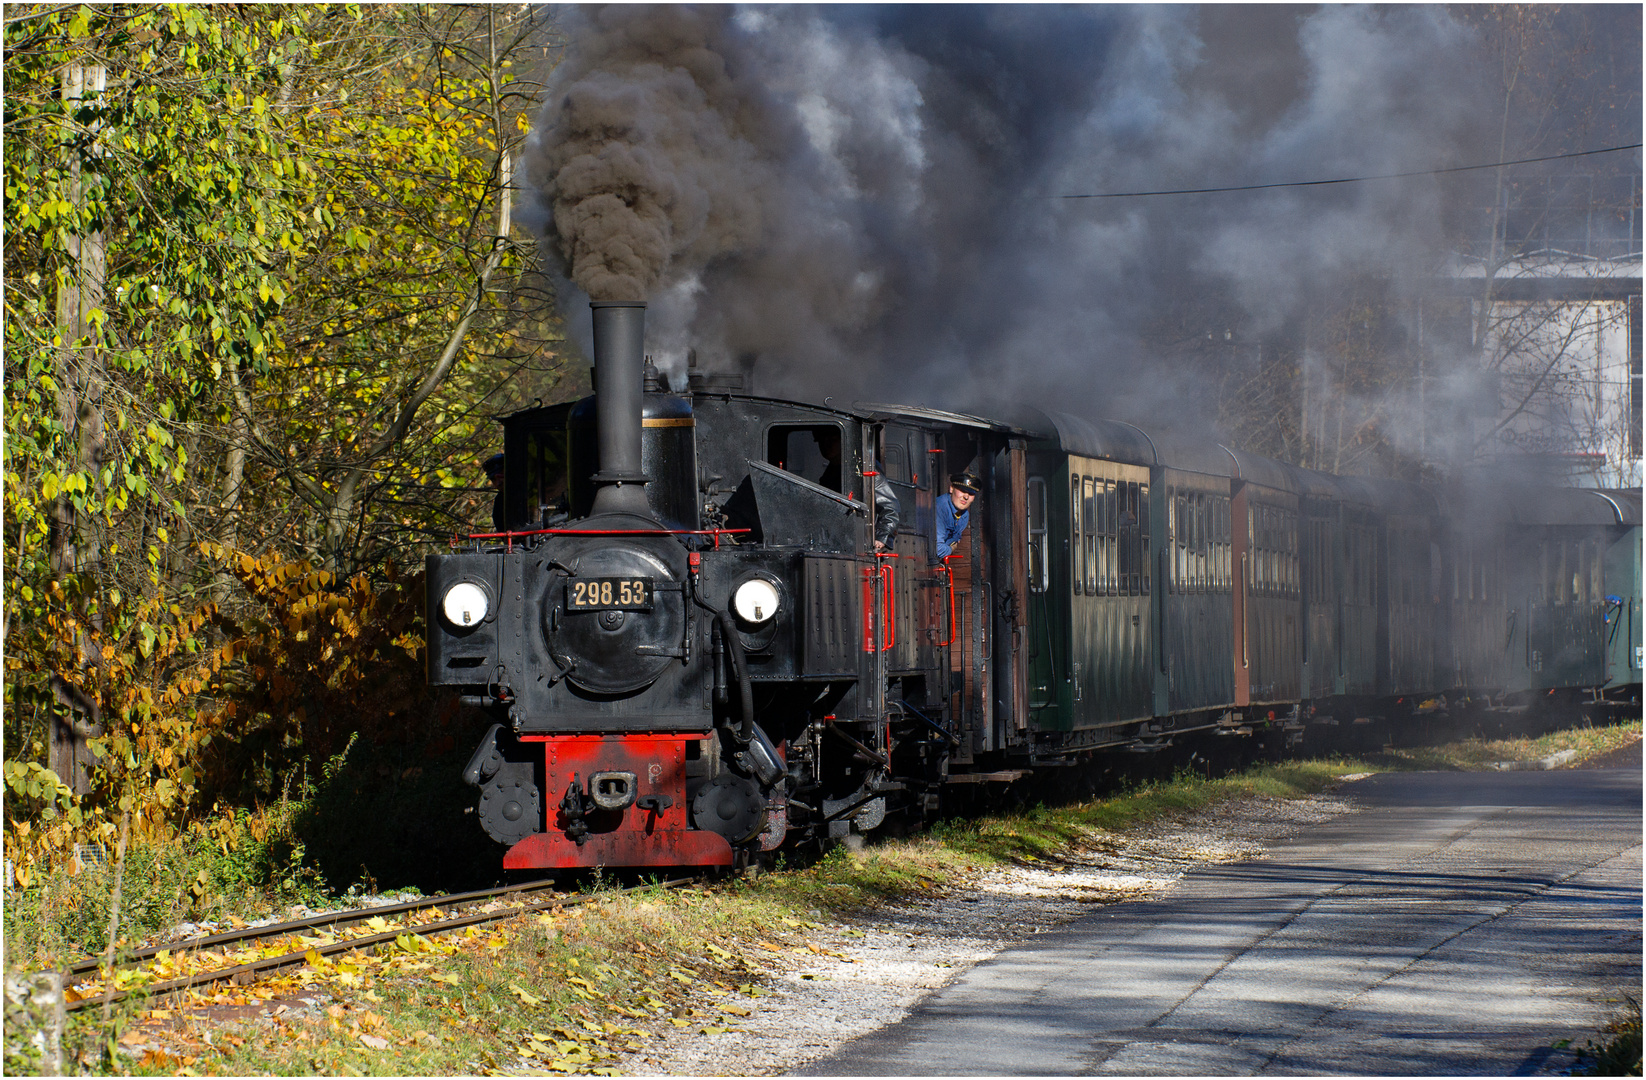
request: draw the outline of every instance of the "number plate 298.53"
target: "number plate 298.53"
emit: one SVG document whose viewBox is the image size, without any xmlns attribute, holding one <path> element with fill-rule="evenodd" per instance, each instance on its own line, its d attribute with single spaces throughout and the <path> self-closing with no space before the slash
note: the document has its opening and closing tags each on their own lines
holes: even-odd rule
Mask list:
<svg viewBox="0 0 1646 1080">
<path fill-rule="evenodd" d="M 653 582 L 646 578 L 629 577 L 625 578 L 603 578 L 573 579 L 566 582 L 566 611 L 571 612 L 609 610 L 650 610 L 653 605 Z"/>
</svg>

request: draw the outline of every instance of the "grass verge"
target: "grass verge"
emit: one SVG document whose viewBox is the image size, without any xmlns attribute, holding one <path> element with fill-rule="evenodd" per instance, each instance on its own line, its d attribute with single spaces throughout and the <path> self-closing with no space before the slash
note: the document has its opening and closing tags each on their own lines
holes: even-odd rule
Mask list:
<svg viewBox="0 0 1646 1080">
<path fill-rule="evenodd" d="M 1422 770 L 1434 769 L 1489 770 L 1496 763 L 1534 763 L 1564 751 L 1576 751 L 1568 765 L 1624 747 L 1640 739 L 1642 734 L 1642 721 L 1637 720 L 1601 727 L 1574 727 L 1540 735 L 1493 739 L 1471 738 L 1441 745 L 1386 749 L 1380 754 L 1368 757 L 1378 768 Z"/>
<path fill-rule="evenodd" d="M 1577 1051 L 1578 1062 L 1573 1075 L 1598 1076 L 1641 1076 L 1643 1068 L 1642 1015 L 1640 1002 L 1626 996 L 1628 1009 L 1624 1016 L 1610 1024 L 1602 1030 L 1603 1040 L 1598 1044 L 1590 1042 Z"/>
</svg>

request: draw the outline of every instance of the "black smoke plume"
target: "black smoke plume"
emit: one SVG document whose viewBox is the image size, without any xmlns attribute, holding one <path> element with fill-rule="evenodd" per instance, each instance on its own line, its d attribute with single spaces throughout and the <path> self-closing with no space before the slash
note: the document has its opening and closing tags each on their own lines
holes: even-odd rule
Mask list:
<svg viewBox="0 0 1646 1080">
<path fill-rule="evenodd" d="M 1075 200 L 1062 195 L 1204 187 L 1435 169 L 1495 159 L 1500 125 L 1477 29 L 1440 7 L 843 6 L 833 7 L 577 7 L 564 11 L 568 48 L 538 122 L 528 168 L 547 245 L 575 287 L 598 299 L 649 299 L 654 355 L 678 370 L 690 345 L 706 363 L 728 366 L 753 356 L 760 391 L 966 407 L 1015 399 L 1156 424 L 1169 416 L 1203 429 L 1217 407 L 1205 364 L 1262 362 L 1260 341 L 1372 274 L 1401 288 L 1436 273 L 1449 251 L 1443 182 L 1434 177 L 1200 196 Z M 1181 344 L 1203 342 L 1192 364 Z M 1639 95 L 1629 105 L 1638 139 Z"/>
</svg>

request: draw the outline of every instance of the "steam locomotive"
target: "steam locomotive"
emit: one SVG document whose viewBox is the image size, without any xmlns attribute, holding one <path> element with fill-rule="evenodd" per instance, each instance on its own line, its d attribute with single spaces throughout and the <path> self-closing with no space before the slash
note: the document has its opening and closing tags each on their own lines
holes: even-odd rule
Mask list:
<svg viewBox="0 0 1646 1080">
<path fill-rule="evenodd" d="M 843 838 L 879 829 L 890 814 L 918 815 L 963 786 L 1033 777 L 1104 751 L 1161 749 L 1190 732 L 1296 739 L 1312 730 L 1330 739 L 1371 718 L 1403 724 L 1436 712 L 1512 710 L 1555 697 L 1639 712 L 1641 674 L 1641 493 L 1504 485 L 1497 490 L 1325 475 L 1210 443 L 1160 442 L 1133 425 L 1038 412 L 1010 422 L 919 407 L 861 404 L 845 409 L 747 394 L 739 377 L 693 370 L 677 395 L 643 358 L 644 303 L 592 303 L 596 394 L 504 418 L 504 524 L 461 550 L 428 557 L 428 678 L 496 717 L 464 773 L 479 790 L 479 820 L 512 869 L 736 865 L 795 838 Z M 954 552 L 934 559 L 937 499 L 962 469 L 979 476 L 983 493 Z M 903 527 L 877 551 L 877 478 L 895 493 Z"/>
</svg>

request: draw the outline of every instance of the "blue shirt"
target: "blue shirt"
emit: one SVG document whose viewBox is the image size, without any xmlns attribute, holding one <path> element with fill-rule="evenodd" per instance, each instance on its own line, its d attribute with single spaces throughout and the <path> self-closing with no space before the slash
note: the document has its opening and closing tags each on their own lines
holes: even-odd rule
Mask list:
<svg viewBox="0 0 1646 1080">
<path fill-rule="evenodd" d="M 937 553 L 939 559 L 947 557 L 958 543 L 969 521 L 969 510 L 956 514 L 951 494 L 946 493 L 938 498 L 935 505 Z"/>
</svg>

